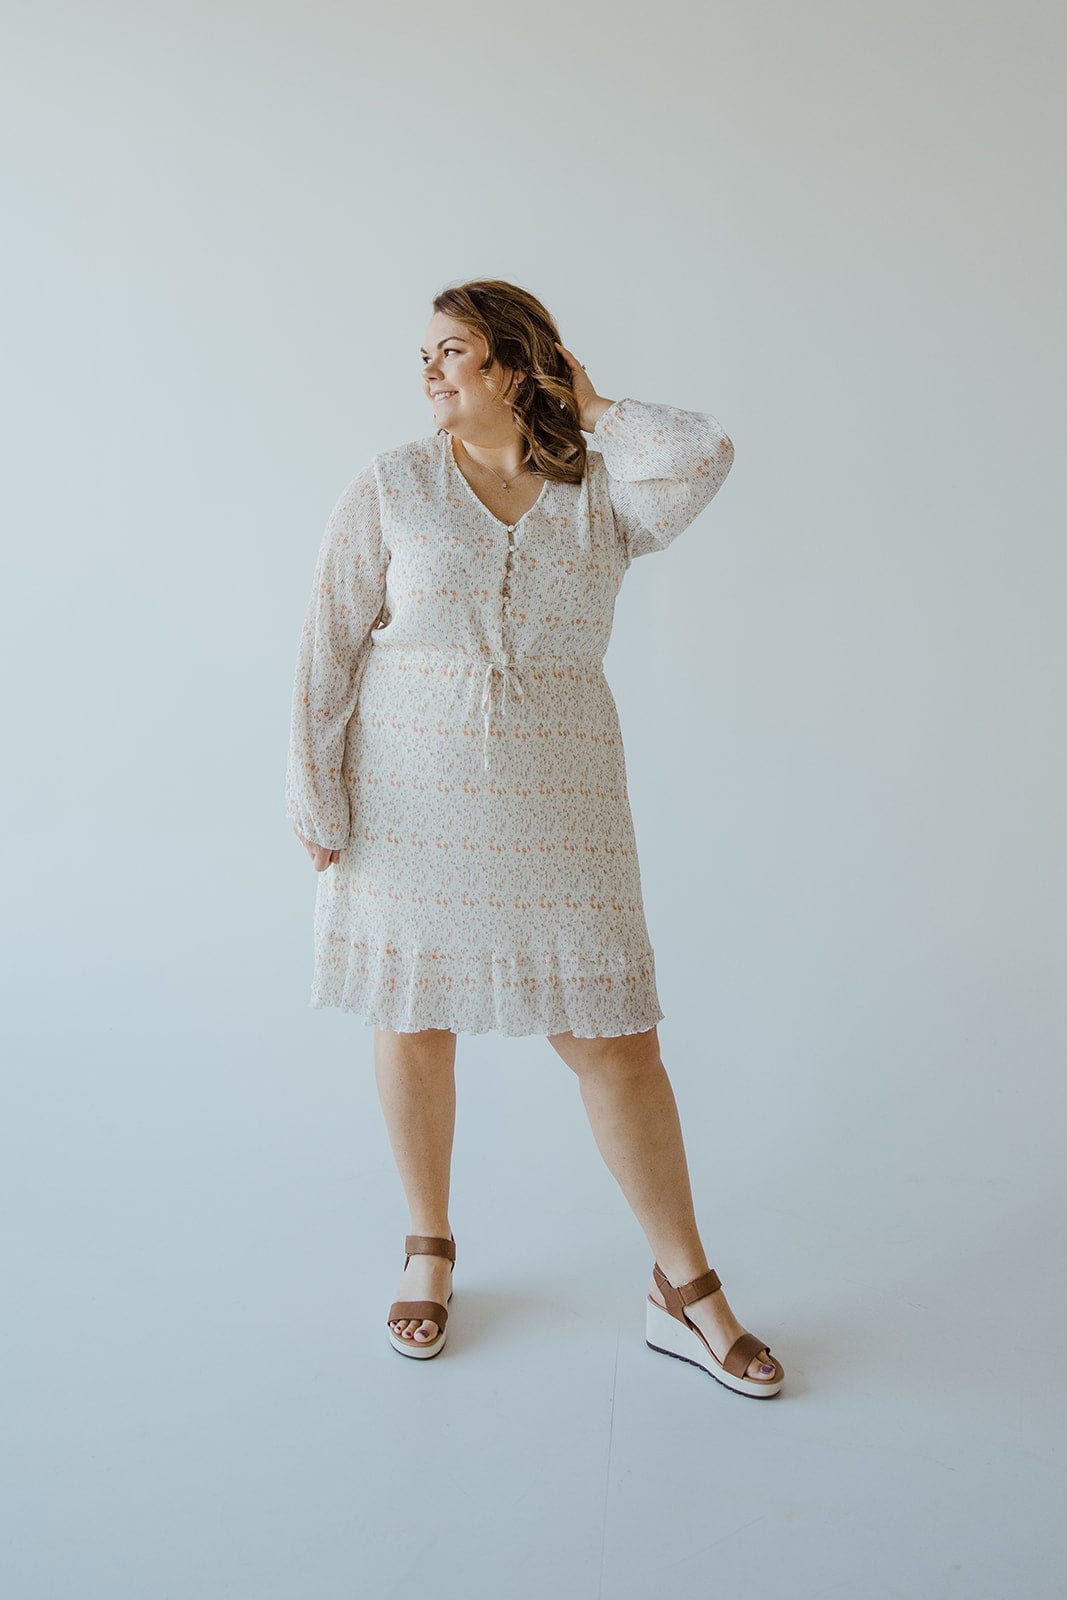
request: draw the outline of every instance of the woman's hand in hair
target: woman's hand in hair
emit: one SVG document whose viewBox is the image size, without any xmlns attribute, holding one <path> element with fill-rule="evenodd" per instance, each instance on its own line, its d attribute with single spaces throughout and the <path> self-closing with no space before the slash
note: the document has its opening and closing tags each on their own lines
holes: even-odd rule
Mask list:
<svg viewBox="0 0 1067 1600">
<path fill-rule="evenodd" d="M 599 418 L 614 402 L 598 395 L 581 362 L 558 341 L 554 341 L 569 366 L 576 400 L 579 410 L 579 425 L 583 431 L 592 432 Z"/>
</svg>

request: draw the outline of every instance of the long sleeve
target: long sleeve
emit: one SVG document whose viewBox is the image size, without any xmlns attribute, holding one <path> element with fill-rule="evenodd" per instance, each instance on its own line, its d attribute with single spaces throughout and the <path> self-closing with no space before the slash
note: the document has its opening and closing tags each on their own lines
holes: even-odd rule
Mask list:
<svg viewBox="0 0 1067 1600">
<path fill-rule="evenodd" d="M 287 816 L 304 837 L 329 849 L 344 848 L 350 836 L 350 802 L 341 773 L 348 725 L 354 712 L 371 633 L 385 603 L 388 554 L 382 537 L 377 476 L 372 462 L 345 488 L 330 515 L 322 540 L 299 645 L 293 694 L 285 795 Z"/>
<path fill-rule="evenodd" d="M 722 485 L 734 459 L 733 443 L 712 415 L 626 398 L 615 401 L 599 418 L 591 436 L 600 447 L 608 476 L 608 490 L 617 531 L 630 559 L 666 548 L 706 507 Z"/>
</svg>

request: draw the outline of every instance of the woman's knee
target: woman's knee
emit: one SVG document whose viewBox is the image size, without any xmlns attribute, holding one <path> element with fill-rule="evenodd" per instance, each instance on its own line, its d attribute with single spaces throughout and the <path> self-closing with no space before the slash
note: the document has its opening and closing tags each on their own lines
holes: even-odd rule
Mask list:
<svg viewBox="0 0 1067 1600">
<path fill-rule="evenodd" d="M 612 1037 L 584 1038 L 569 1032 L 547 1036 L 548 1041 L 568 1066 L 579 1075 L 600 1070 L 615 1072 L 630 1070 L 641 1071 L 660 1063 L 660 1053 L 657 1027 L 653 1027 L 643 1032 Z"/>
<path fill-rule="evenodd" d="M 457 1035 L 453 1030 L 432 1028 L 408 1032 L 396 1031 L 375 1027 L 375 1051 L 378 1056 L 401 1060 L 413 1058 L 422 1061 L 455 1062 Z"/>
</svg>

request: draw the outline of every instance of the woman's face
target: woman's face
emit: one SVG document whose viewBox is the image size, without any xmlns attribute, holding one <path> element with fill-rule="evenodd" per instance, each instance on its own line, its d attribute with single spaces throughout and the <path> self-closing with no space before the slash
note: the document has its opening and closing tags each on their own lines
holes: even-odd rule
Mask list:
<svg viewBox="0 0 1067 1600">
<path fill-rule="evenodd" d="M 487 375 L 480 370 L 487 351 L 484 339 L 459 321 L 443 313 L 436 313 L 428 324 L 420 357 L 422 364 L 422 385 L 431 405 L 437 426 L 462 433 L 468 424 L 496 420 L 504 403 L 499 397 L 506 385 L 508 372 L 496 361 Z"/>
</svg>

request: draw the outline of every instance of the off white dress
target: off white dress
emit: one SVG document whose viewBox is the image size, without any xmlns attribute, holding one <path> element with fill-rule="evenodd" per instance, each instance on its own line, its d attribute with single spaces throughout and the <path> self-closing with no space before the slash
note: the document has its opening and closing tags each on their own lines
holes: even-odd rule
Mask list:
<svg viewBox="0 0 1067 1600">
<path fill-rule="evenodd" d="M 285 791 L 287 816 L 307 839 L 343 853 L 317 879 L 311 1007 L 341 1007 L 386 1030 L 613 1036 L 647 1030 L 663 1018 L 645 915 L 618 713 L 603 667 L 620 584 L 633 558 L 665 549 L 713 499 L 733 462 L 733 445 L 713 416 L 624 397 L 603 413 L 588 440 L 587 471 L 579 486 L 546 479 L 537 503 L 511 526 L 490 514 L 460 471 L 445 429 L 375 456 L 343 491 L 326 524 L 299 646 Z"/>
</svg>

